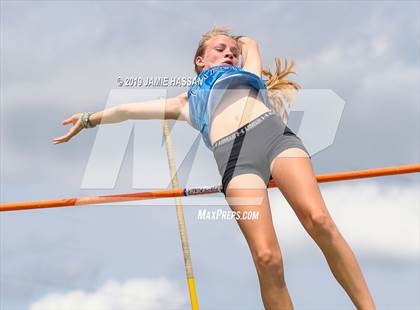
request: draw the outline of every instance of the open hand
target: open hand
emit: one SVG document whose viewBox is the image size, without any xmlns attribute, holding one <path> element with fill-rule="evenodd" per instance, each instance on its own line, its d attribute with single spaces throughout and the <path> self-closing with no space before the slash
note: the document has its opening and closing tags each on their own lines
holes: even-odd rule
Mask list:
<svg viewBox="0 0 420 310">
<path fill-rule="evenodd" d="M 53 139 L 52 143 L 55 144 L 66 142 L 81 131 L 83 128 L 81 121 L 81 117 L 82 113 L 78 113 L 63 121 L 62 125 L 73 124 L 73 125 L 69 130 L 67 134 Z"/>
</svg>

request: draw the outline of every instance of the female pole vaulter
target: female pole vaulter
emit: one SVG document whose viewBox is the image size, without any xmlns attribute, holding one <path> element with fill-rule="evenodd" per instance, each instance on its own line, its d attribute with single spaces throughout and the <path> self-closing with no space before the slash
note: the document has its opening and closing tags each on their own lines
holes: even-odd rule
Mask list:
<svg viewBox="0 0 420 310">
<path fill-rule="evenodd" d="M 216 27 L 202 36 L 194 58 L 195 71 L 199 77 L 187 92 L 172 98 L 120 105 L 95 113 L 78 113 L 65 120 L 62 125 L 73 124 L 67 134 L 53 140 L 54 145 L 68 141 L 83 129 L 102 124 L 116 123 L 131 119 L 175 119 L 185 121 L 201 133 L 206 146 L 213 152 L 222 181 L 222 190 L 232 211 L 259 211 L 258 220 L 237 219 L 238 224 L 249 246 L 258 276 L 264 309 L 294 309 L 285 281 L 282 256 L 272 220 L 267 190 L 268 181 L 272 178 L 290 205 L 305 229 L 322 251 L 334 276 L 358 309 L 375 309 L 375 305 L 355 256 L 334 222 L 325 205 L 311 163 L 311 157 L 299 137 L 286 126 L 277 112 L 284 103 L 279 96 L 271 96 L 276 91 L 281 91 L 287 100 L 290 90 L 297 90 L 299 86 L 285 78 L 291 71 L 291 65 L 282 71 L 276 58 L 276 74 L 263 70 L 257 41 L 248 37 L 234 36 L 227 30 Z M 261 75 L 269 76 L 267 80 L 262 80 Z M 243 58 L 239 67 L 239 56 Z M 234 201 L 244 202 L 239 204 Z"/>
</svg>

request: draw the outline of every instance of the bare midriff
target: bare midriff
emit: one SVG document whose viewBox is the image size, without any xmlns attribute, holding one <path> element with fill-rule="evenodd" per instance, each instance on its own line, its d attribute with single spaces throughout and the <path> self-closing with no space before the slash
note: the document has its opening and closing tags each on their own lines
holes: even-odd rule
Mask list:
<svg viewBox="0 0 420 310">
<path fill-rule="evenodd" d="M 213 113 L 210 121 L 211 125 L 210 138 L 211 143 L 213 144 L 218 140 L 234 132 L 239 128 L 243 126 L 264 113 L 270 110 L 263 102 L 261 97 L 254 88 L 231 89 L 227 90 L 225 94 Z"/>
</svg>

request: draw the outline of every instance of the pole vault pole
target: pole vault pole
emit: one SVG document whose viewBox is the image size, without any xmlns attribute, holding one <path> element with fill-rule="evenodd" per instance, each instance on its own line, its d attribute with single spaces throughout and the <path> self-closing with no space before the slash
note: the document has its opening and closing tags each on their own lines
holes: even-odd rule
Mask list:
<svg viewBox="0 0 420 310">
<path fill-rule="evenodd" d="M 43 208 L 76 206 L 108 203 L 123 202 L 138 200 L 142 200 L 162 198 L 166 198 L 208 194 L 221 193 L 221 185 L 215 185 L 217 186 L 193 188 L 181 188 L 151 192 L 145 192 L 121 194 L 97 196 L 93 196 L 78 198 L 73 198 L 54 200 L 33 201 L 27 202 L 0 203 L 0 212 Z M 316 176 L 317 182 L 321 183 L 346 180 L 394 175 L 420 172 L 420 164 L 411 164 L 407 165 L 355 171 L 342 172 Z M 274 180 L 270 180 L 268 187 L 276 187 Z"/>
<path fill-rule="evenodd" d="M 184 259 L 184 263 L 185 267 L 190 298 L 191 306 L 192 310 L 199 310 L 198 300 L 195 287 L 195 284 L 192 266 L 192 262 L 188 240 L 181 197 L 175 197 L 176 207 L 176 212 L 181 241 Z M 173 146 L 171 138 L 168 124 L 168 120 L 165 119 L 163 123 L 163 131 L 165 139 L 165 143 L 167 154 L 172 186 L 174 189 L 179 188 L 179 182 L 178 177 L 176 173 L 176 166 L 175 159 L 173 153 Z"/>
</svg>

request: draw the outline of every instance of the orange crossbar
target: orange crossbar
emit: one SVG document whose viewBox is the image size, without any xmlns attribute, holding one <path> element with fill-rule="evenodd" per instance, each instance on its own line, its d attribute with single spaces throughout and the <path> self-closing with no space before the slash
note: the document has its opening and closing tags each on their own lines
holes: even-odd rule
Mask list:
<svg viewBox="0 0 420 310">
<path fill-rule="evenodd" d="M 97 196 L 93 196 L 81 198 L 74 198 L 54 200 L 25 202 L 7 203 L 0 204 L 0 211 L 10 211 L 57 207 L 62 207 L 86 205 L 106 203 L 123 202 L 137 200 L 177 197 L 195 195 L 214 193 L 220 192 L 220 186 L 205 189 L 201 188 L 183 189 L 181 188 L 168 190 L 164 190 L 152 192 L 144 192 L 124 194 Z M 392 175 L 420 172 L 420 164 L 411 164 L 409 165 L 361 170 L 320 175 L 315 177 L 319 183 L 354 179 Z M 274 180 L 270 180 L 268 187 L 276 187 Z"/>
</svg>

